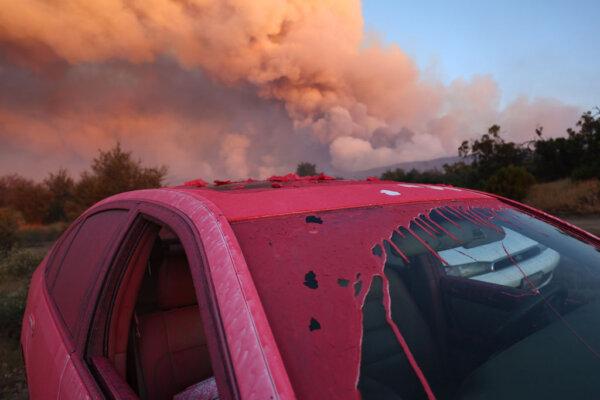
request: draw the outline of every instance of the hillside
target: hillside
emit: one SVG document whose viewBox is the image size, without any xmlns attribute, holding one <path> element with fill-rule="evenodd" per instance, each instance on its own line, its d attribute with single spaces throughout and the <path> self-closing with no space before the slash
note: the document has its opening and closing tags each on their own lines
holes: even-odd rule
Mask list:
<svg viewBox="0 0 600 400">
<path fill-rule="evenodd" d="M 451 156 L 449 157 L 445 157 L 421 161 L 407 162 L 397 163 L 382 167 L 359 171 L 335 174 L 337 176 L 344 176 L 345 178 L 358 179 L 364 179 L 371 176 L 379 177 L 386 171 L 391 169 L 392 170 L 399 168 L 408 171 L 414 168 L 420 172 L 435 169 L 442 170 L 444 164 L 452 164 L 461 160 L 461 157 L 455 156 Z"/>
</svg>

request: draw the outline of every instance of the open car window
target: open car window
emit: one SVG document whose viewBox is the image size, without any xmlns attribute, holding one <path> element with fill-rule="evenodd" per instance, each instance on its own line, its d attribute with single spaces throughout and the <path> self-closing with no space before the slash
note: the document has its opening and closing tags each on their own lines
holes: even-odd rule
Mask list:
<svg viewBox="0 0 600 400">
<path fill-rule="evenodd" d="M 206 310 L 207 292 L 196 292 L 193 274 L 201 275 L 203 266 L 188 237 L 186 243 L 177 232 L 188 233 L 178 225 L 174 228 L 147 215 L 140 215 L 130 228 L 127 236 L 119 251 L 103 289 L 87 344 L 86 359 L 93 371 L 99 385 L 107 395 L 116 398 L 139 398 L 143 400 L 188 399 L 216 400 L 220 398 L 229 398 L 229 391 L 219 392 L 216 376 L 223 364 L 221 352 L 215 345 L 217 337 L 210 315 Z M 221 382 L 221 389 L 227 385 Z"/>
<path fill-rule="evenodd" d="M 503 371 L 504 382 L 519 382 L 518 363 L 531 356 L 530 349 L 550 345 L 539 338 L 543 331 L 570 338 L 564 349 L 554 347 L 547 352 L 553 356 L 574 346 L 586 357 L 596 358 L 596 346 L 600 346 L 600 320 L 596 329 L 586 329 L 593 322 L 577 315 L 595 315 L 585 307 L 595 307 L 600 297 L 600 255 L 598 249 L 560 229 L 495 200 L 474 200 L 468 202 L 426 203 L 343 210 L 239 222 L 233 225 L 295 389 L 300 398 L 362 398 L 366 399 L 459 398 L 484 398 L 502 385 L 487 378 Z M 556 384 L 575 390 L 592 390 L 578 384 L 576 377 L 546 369 L 546 375 L 562 377 Z M 512 372 L 496 360 L 511 351 Z M 483 370 L 490 371 L 478 381 L 468 380 L 469 376 L 481 376 Z M 506 392 L 506 396 L 522 395 L 526 390 L 515 385 L 522 393 Z M 528 380 L 529 387 L 541 390 Z"/>
</svg>

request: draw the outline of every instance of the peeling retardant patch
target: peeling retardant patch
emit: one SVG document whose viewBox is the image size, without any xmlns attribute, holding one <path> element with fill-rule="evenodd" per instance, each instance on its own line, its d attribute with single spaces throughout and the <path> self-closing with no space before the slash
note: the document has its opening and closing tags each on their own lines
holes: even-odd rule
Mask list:
<svg viewBox="0 0 600 400">
<path fill-rule="evenodd" d="M 381 246 L 378 244 L 372 248 L 372 254 L 374 254 L 376 256 L 380 257 L 384 254 L 383 253 Z"/>
<path fill-rule="evenodd" d="M 360 373 L 357 387 L 363 400 L 372 400 L 384 398 L 405 399 L 421 399 L 428 398 L 411 366 L 406 354 L 396 337 L 390 321 L 388 322 L 385 298 L 389 295 L 389 288 L 380 276 L 374 276 L 370 287 L 365 298 L 362 309 L 362 337 Z"/>
<path fill-rule="evenodd" d="M 311 318 L 309 326 L 309 331 L 321 330 L 321 326 L 320 324 L 315 318 Z"/>
<path fill-rule="evenodd" d="M 323 222 L 321 218 L 317 216 L 311 215 L 306 217 L 306 223 L 313 223 L 322 224 Z"/>
<path fill-rule="evenodd" d="M 306 286 L 311 289 L 317 289 L 318 287 L 318 282 L 316 278 L 316 273 L 315 275 L 314 271 L 310 271 L 306 274 L 305 275 L 305 279 L 303 283 Z"/>
<path fill-rule="evenodd" d="M 343 287 L 347 287 L 349 284 L 349 280 L 347 279 L 342 278 L 338 278 L 337 282 L 339 286 Z"/>
</svg>

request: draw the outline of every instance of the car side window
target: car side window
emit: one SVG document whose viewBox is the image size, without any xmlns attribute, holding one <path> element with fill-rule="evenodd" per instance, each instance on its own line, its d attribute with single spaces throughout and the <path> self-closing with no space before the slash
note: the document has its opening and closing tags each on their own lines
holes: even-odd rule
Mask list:
<svg viewBox="0 0 600 400">
<path fill-rule="evenodd" d="M 58 251 L 57 256 L 63 258 L 54 260 L 53 269 L 48 276 L 48 290 L 55 303 L 68 331 L 74 339 L 78 335 L 80 327 L 78 323 L 82 318 L 90 299 L 90 291 L 98 278 L 99 269 L 109 246 L 121 230 L 127 220 L 128 210 L 120 209 L 114 209 L 100 212 L 88 217 L 77 229 L 73 231 Z"/>
</svg>

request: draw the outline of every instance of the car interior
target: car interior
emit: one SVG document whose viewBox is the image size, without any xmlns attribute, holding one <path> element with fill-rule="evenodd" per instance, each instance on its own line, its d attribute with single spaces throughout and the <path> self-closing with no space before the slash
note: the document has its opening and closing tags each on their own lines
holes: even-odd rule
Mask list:
<svg viewBox="0 0 600 400">
<path fill-rule="evenodd" d="M 219 398 L 205 332 L 190 270 L 185 251 L 178 237 L 167 227 L 152 226 L 146 233 L 128 263 L 118 288 L 111 317 L 111 333 L 108 339 L 108 355 L 116 370 L 137 397 L 143 400 L 189 399 L 214 400 Z"/>
<path fill-rule="evenodd" d="M 393 400 L 426 398 L 425 392 L 412 367 L 386 319 L 383 304 L 383 281 L 381 277 L 375 276 L 363 306 L 363 338 L 359 387 L 363 399 L 386 399 Z M 389 270 L 386 274 L 386 278 L 393 289 L 390 293 L 392 316 L 403 336 L 410 345 L 410 349 L 436 393 L 445 381 L 440 346 L 412 297 L 395 271 Z"/>
<path fill-rule="evenodd" d="M 128 377 L 135 384 L 142 399 L 157 400 L 171 398 L 194 384 L 202 382 L 213 376 L 211 364 L 193 283 L 185 253 L 178 239 L 174 237 L 161 238 L 159 236 L 149 260 L 139 293 L 132 325 L 129 350 Z"/>
</svg>

